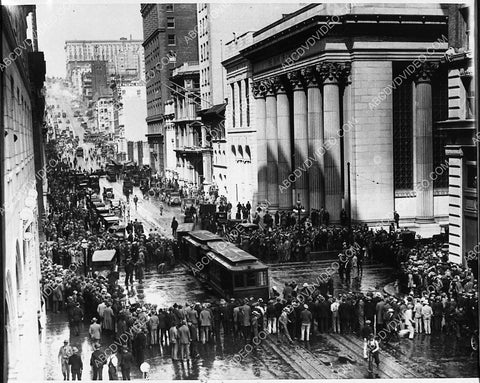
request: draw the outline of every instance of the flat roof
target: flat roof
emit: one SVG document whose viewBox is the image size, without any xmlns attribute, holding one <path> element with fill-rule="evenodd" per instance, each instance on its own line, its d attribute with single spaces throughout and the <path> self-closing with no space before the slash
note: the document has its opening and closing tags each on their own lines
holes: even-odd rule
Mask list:
<svg viewBox="0 0 480 383">
<path fill-rule="evenodd" d="M 198 241 L 205 243 L 209 242 L 210 241 L 224 241 L 224 239 L 217 235 L 212 233 L 212 232 L 205 230 L 197 230 L 199 231 L 194 231 L 190 232 L 190 236 L 191 236 Z"/>
<path fill-rule="evenodd" d="M 105 262 L 112 261 L 115 255 L 116 251 L 117 250 L 98 250 L 93 253 L 92 258 L 92 262 Z"/>
<path fill-rule="evenodd" d="M 245 265 L 241 264 L 232 264 L 225 258 L 221 256 L 214 252 L 211 251 L 207 253 L 207 257 L 213 259 L 223 266 L 233 271 L 246 272 Z M 247 264 L 247 270 L 255 271 L 265 270 L 269 268 L 264 264 L 260 262 L 251 263 Z"/>
<path fill-rule="evenodd" d="M 183 224 L 179 224 L 179 226 L 177 228 L 177 233 L 180 232 L 191 232 L 195 225 L 194 223 L 181 223 Z"/>
<path fill-rule="evenodd" d="M 229 263 L 234 264 L 245 263 L 256 262 L 257 258 L 245 251 L 239 248 L 235 245 L 229 242 L 224 241 L 220 242 L 216 241 L 214 242 L 208 242 L 207 245 L 211 248 L 221 257 L 227 260 Z"/>
</svg>

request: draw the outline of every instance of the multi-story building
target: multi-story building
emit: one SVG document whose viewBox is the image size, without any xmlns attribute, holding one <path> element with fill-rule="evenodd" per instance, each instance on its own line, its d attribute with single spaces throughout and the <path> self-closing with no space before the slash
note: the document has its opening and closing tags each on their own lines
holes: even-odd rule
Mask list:
<svg viewBox="0 0 480 383">
<path fill-rule="evenodd" d="M 149 161 L 143 161 L 146 155 L 148 159 L 148 149 L 144 153 L 143 149 L 146 142 L 147 126 L 146 117 L 147 117 L 146 94 L 145 82 L 138 82 L 126 83 L 119 86 L 119 105 L 118 109 L 119 115 L 119 131 L 118 140 L 123 140 L 134 143 L 135 148 L 131 157 L 129 160 L 137 162 L 140 165 L 149 165 Z M 124 144 L 118 148 L 125 148 Z"/>
<path fill-rule="evenodd" d="M 196 113 L 200 109 L 199 86 L 199 71 L 198 62 L 184 63 L 184 64 L 174 69 L 172 76 L 172 98 L 167 102 L 166 109 L 171 113 L 166 115 L 173 134 L 171 138 L 172 148 L 175 154 L 173 174 L 180 185 L 198 188 L 204 187 L 208 188 L 211 183 L 211 148 L 206 136 L 205 126 L 200 123 Z"/>
<path fill-rule="evenodd" d="M 226 99 L 230 97 L 229 90 L 225 81 L 226 75 L 225 69 L 219 63 L 225 59 L 225 43 L 239 35 L 251 30 L 255 30 L 299 8 L 301 4 L 250 4 L 240 3 L 236 4 L 218 3 L 197 3 L 198 23 L 194 36 L 198 36 L 200 76 L 200 93 L 202 109 L 199 113 L 203 123 L 212 134 L 213 160 L 212 179 L 214 186 L 218 191 L 219 195 L 227 195 L 233 198 L 238 192 L 232 189 L 231 172 L 228 171 L 228 158 L 227 137 L 225 133 L 225 113 Z"/>
<path fill-rule="evenodd" d="M 479 241 L 478 232 L 478 212 L 477 195 L 478 187 L 477 170 L 478 162 L 477 153 L 480 136 L 477 132 L 475 126 L 476 119 L 475 112 L 474 77 L 473 63 L 474 53 L 474 36 L 473 31 L 474 7 L 456 4 L 449 8 L 449 48 L 442 62 L 448 68 L 448 119 L 437 123 L 438 128 L 447 134 L 447 141 L 446 152 L 449 164 L 448 210 L 449 218 L 449 261 L 466 264 L 470 260 L 478 260 L 478 245 Z"/>
<path fill-rule="evenodd" d="M 101 61 L 91 61 L 91 79 L 92 97 L 95 97 L 97 95 L 103 95 L 109 92 L 108 80 L 107 67 L 108 61 Z"/>
<path fill-rule="evenodd" d="M 227 145 L 227 162 L 230 178 L 229 183 L 230 187 L 226 197 L 236 206 L 238 202 L 244 203 L 253 201 L 258 187 L 257 182 L 257 152 L 255 116 L 254 101 L 251 85 L 252 70 L 249 61 L 240 55 L 239 51 L 253 41 L 253 32 L 248 32 L 225 45 L 225 57 L 223 64 L 226 70 L 226 82 L 229 94 L 225 117 L 226 134 L 228 138 Z"/>
<path fill-rule="evenodd" d="M 96 129 L 99 133 L 103 133 L 109 135 L 113 139 L 115 132 L 115 105 L 114 100 L 112 95 L 102 95 L 95 99 L 95 103 L 96 107 L 95 109 L 96 121 Z"/>
<path fill-rule="evenodd" d="M 408 8 L 395 4 L 310 4 L 253 33 L 251 41 L 239 50 L 239 55 L 249 62 L 255 101 L 255 119 L 250 122 L 255 124 L 257 133 L 257 164 L 258 201 L 268 200 L 272 210 L 290 210 L 299 199 L 305 210 L 325 208 L 329 211 L 332 223 L 339 220 L 342 207 L 351 212 L 352 220 L 375 223 L 392 221 L 394 209 L 400 214 L 401 225 L 414 228 L 422 236 L 438 233 L 448 214 L 448 170 L 444 150 L 445 136 L 432 122 L 445 120 L 448 110 L 446 69 L 439 64 L 448 46 L 448 6 L 437 4 L 411 4 Z M 232 88 L 232 103 L 244 93 L 241 82 Z M 231 67 L 229 77 L 233 79 L 234 73 Z M 243 112 L 234 113 L 239 119 Z M 232 110 L 241 110 L 235 105 Z"/>
<path fill-rule="evenodd" d="M 40 284 L 39 221 L 42 217 L 45 177 L 55 164 L 45 164 L 43 154 L 43 120 L 45 103 L 43 93 L 43 85 L 45 78 L 45 63 L 43 53 L 38 51 L 36 39 L 37 34 L 36 25 L 36 6 L 2 6 L 2 52 L 3 62 L 0 74 L 1 83 L 2 141 L 2 157 L 1 220 L 2 266 L 3 275 L 0 279 L 5 296 L 3 303 L 2 321 L 4 334 L 4 350 L 3 381 L 10 380 L 33 381 L 38 379 L 39 371 L 43 371 L 37 321 L 37 312 L 44 316 L 41 300 Z"/>
<path fill-rule="evenodd" d="M 108 63 L 107 68 L 108 75 L 118 77 L 135 79 L 139 80 L 144 78 L 145 67 L 144 66 L 144 53 L 141 40 L 135 40 L 124 38 L 117 40 L 66 40 L 65 45 L 67 76 L 71 83 L 75 83 L 76 72 L 83 67 L 85 61 L 105 61 Z"/>
<path fill-rule="evenodd" d="M 145 60 L 147 99 L 147 107 L 148 141 L 150 145 L 151 165 L 152 169 L 158 173 L 164 176 L 166 144 L 165 135 L 165 101 L 170 98 L 170 87 L 169 82 L 173 68 L 184 63 L 198 60 L 198 49 L 197 38 L 187 38 L 195 29 L 197 22 L 196 4 L 163 4 L 141 4 L 141 12 L 143 21 Z"/>
</svg>

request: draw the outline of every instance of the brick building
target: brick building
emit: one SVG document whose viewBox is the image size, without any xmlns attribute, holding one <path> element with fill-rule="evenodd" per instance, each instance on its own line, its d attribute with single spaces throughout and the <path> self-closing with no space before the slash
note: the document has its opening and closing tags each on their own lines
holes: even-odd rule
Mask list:
<svg viewBox="0 0 480 383">
<path fill-rule="evenodd" d="M 197 23 L 196 4 L 141 4 L 144 36 L 143 46 L 145 51 L 145 65 L 147 96 L 147 109 L 148 141 L 150 145 L 150 165 L 154 171 L 164 175 L 165 165 L 165 102 L 170 99 L 169 83 L 173 68 L 184 63 L 198 60 L 198 47 L 196 38 L 192 41 L 185 39 L 189 32 L 193 31 Z"/>
</svg>

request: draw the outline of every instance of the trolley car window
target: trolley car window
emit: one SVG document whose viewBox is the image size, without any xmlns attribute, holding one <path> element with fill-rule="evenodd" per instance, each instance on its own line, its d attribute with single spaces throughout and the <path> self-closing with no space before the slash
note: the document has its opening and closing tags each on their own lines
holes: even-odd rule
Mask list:
<svg viewBox="0 0 480 383">
<path fill-rule="evenodd" d="M 250 272 L 246 274 L 246 286 L 250 287 L 251 286 L 255 286 L 257 285 L 256 276 L 254 272 Z"/>
<path fill-rule="evenodd" d="M 267 272 L 265 271 L 260 271 L 262 272 L 258 272 L 258 286 L 263 286 L 267 285 Z"/>
<path fill-rule="evenodd" d="M 244 275 L 242 274 L 236 274 L 234 275 L 235 287 L 245 287 L 244 279 Z"/>
</svg>

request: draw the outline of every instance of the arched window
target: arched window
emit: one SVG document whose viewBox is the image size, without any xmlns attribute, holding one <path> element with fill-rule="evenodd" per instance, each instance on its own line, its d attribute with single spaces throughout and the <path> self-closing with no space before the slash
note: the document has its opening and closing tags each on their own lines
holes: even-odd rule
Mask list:
<svg viewBox="0 0 480 383">
<path fill-rule="evenodd" d="M 238 145 L 238 151 L 239 155 L 237 161 L 243 161 L 244 156 L 243 153 L 243 149 L 241 145 Z"/>
<path fill-rule="evenodd" d="M 248 144 L 245 148 L 246 157 L 246 161 L 251 162 L 251 153 L 249 145 Z"/>
</svg>

